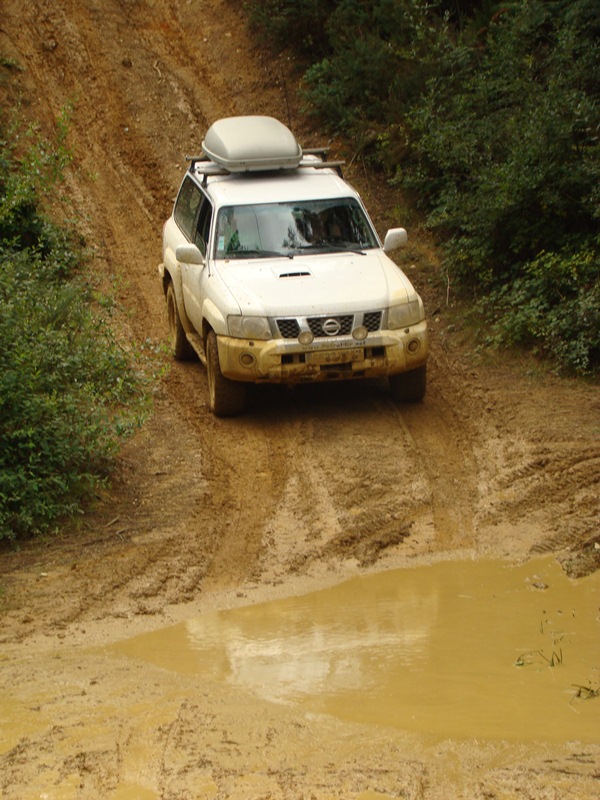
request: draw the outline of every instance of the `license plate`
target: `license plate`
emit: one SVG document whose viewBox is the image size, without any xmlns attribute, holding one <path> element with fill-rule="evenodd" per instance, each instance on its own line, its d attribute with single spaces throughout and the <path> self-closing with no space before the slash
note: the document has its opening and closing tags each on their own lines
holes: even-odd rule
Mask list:
<svg viewBox="0 0 600 800">
<path fill-rule="evenodd" d="M 308 353 L 306 357 L 308 363 L 318 365 L 324 365 L 348 363 L 355 361 L 362 361 L 364 358 L 364 352 L 362 348 L 354 348 L 352 349 L 343 349 L 332 351 L 319 351 Z"/>
</svg>

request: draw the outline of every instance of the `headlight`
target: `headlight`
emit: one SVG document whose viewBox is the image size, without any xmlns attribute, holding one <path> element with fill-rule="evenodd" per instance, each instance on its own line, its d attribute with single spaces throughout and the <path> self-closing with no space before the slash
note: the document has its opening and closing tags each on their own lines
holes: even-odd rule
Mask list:
<svg viewBox="0 0 600 800">
<path fill-rule="evenodd" d="M 267 340 L 271 338 L 271 333 L 269 324 L 267 318 L 262 317 L 244 316 L 229 316 L 228 321 L 229 335 L 235 338 Z"/>
<path fill-rule="evenodd" d="M 424 310 L 422 302 L 420 298 L 392 306 L 388 309 L 388 327 L 390 330 L 408 327 L 417 324 L 423 320 L 424 316 Z"/>
</svg>

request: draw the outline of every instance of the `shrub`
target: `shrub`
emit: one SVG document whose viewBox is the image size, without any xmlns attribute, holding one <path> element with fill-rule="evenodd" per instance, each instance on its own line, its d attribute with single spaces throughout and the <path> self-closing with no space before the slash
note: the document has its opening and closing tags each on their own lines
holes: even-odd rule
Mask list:
<svg viewBox="0 0 600 800">
<path fill-rule="evenodd" d="M 600 216 L 600 8 L 596 0 L 528 0 L 500 3 L 489 0 L 334 0 L 325 4 L 302 3 L 298 17 L 300 27 L 316 13 L 324 32 L 305 75 L 306 110 L 332 131 L 346 135 L 374 164 L 385 167 L 390 180 L 410 190 L 445 250 L 447 274 L 457 291 L 476 298 L 490 296 L 485 308 L 494 322 L 494 341 L 527 343 L 545 352 L 552 352 L 563 366 L 579 372 L 595 372 L 600 366 L 594 327 L 598 314 L 598 223 Z M 263 5 L 262 25 L 282 33 L 293 47 L 309 40 L 293 34 L 295 2 L 271 0 Z M 310 48 L 300 44 L 303 58 L 310 56 Z"/>
<path fill-rule="evenodd" d="M 592 247 L 572 253 L 541 253 L 533 260 L 525 265 L 520 276 L 513 281 L 495 289 L 478 304 L 477 309 L 485 318 L 490 330 L 486 343 L 492 345 L 526 345 L 555 363 L 563 370 L 584 375 L 595 374 L 600 364 L 600 247 Z"/>
<path fill-rule="evenodd" d="M 435 61 L 441 27 L 440 18 L 431 13 L 429 4 L 423 0 L 339 0 L 328 17 L 326 27 L 329 50 L 325 57 L 313 63 L 305 75 L 305 90 L 306 110 L 315 115 L 332 131 L 354 134 L 370 122 L 391 124 L 397 120 L 423 88 Z"/>
<path fill-rule="evenodd" d="M 3 194 L 0 204 L 0 372 L 0 538 L 13 539 L 50 530 L 60 517 L 77 512 L 106 479 L 121 436 L 136 423 L 140 402 L 132 402 L 141 379 L 137 376 L 126 353 L 119 347 L 107 322 L 92 311 L 91 292 L 78 272 L 83 256 L 79 245 L 69 233 L 48 222 L 38 203 L 39 190 L 47 190 L 58 174 L 30 170 L 41 152 L 51 154 L 51 147 L 46 144 L 33 155 L 28 149 L 18 160 L 4 142 L 0 158 L 0 184 Z"/>
<path fill-rule="evenodd" d="M 66 146 L 66 139 L 71 111 L 65 109 L 57 119 L 56 139 L 54 143 L 47 142 L 38 135 L 33 126 L 21 131 L 17 118 L 6 124 L 7 133 L 0 141 L 0 241 L 13 241 L 17 247 L 37 247 L 44 253 L 55 247 L 60 246 L 57 239 L 63 237 L 63 231 L 50 224 L 40 209 L 40 201 L 49 194 L 60 180 L 64 170 L 70 161 L 70 155 Z"/>
<path fill-rule="evenodd" d="M 409 181 L 429 211 L 429 223 L 447 240 L 451 268 L 463 283 L 488 286 L 495 281 L 513 277 L 543 250 L 558 252 L 575 241 L 582 242 L 595 233 L 600 212 L 598 147 L 600 51 L 595 39 L 600 32 L 600 12 L 595 27 L 589 23 L 589 1 L 543 3 L 531 0 L 502 15 L 490 29 L 483 49 L 458 47 L 448 53 L 441 74 L 430 82 L 427 93 L 414 107 L 410 116 L 417 162 L 408 171 Z"/>
<path fill-rule="evenodd" d="M 558 359 L 562 366 L 585 374 L 600 368 L 597 333 L 600 268 L 596 235 L 600 216 L 600 172 L 598 131 L 600 127 L 600 10 L 592 0 L 542 2 L 535 0 L 510 6 L 492 22 L 480 47 L 461 44 L 447 51 L 440 71 L 409 115 L 414 160 L 402 172 L 428 214 L 429 225 L 437 231 L 446 248 L 448 272 L 457 284 L 479 296 L 491 293 L 485 307 L 494 311 L 496 341 L 527 342 Z"/>
<path fill-rule="evenodd" d="M 282 48 L 292 48 L 303 58 L 314 58 L 325 53 L 328 49 L 326 33 L 326 23 L 330 13 L 336 4 L 336 0 L 247 0 L 245 6 L 251 26 L 255 32 L 272 45 Z"/>
</svg>

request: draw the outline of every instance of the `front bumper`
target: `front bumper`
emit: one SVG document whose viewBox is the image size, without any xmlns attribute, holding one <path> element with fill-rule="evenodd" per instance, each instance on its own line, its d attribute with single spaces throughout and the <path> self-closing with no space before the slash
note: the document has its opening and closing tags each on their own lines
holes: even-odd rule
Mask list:
<svg viewBox="0 0 600 800">
<path fill-rule="evenodd" d="M 416 369 L 426 363 L 429 349 L 426 321 L 402 330 L 384 330 L 370 335 L 361 343 L 348 336 L 317 340 L 307 347 L 295 340 L 273 339 L 265 341 L 240 339 L 227 336 L 218 336 L 219 362 L 223 375 L 232 380 L 259 383 L 306 383 L 323 381 L 386 377 Z"/>
</svg>

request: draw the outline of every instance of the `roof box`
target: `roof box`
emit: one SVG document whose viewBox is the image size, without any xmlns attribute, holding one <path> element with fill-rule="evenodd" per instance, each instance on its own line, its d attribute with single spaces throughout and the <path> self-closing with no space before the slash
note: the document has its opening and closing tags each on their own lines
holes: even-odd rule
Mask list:
<svg viewBox="0 0 600 800">
<path fill-rule="evenodd" d="M 230 172 L 290 169 L 298 167 L 302 158 L 302 150 L 295 137 L 289 129 L 275 118 L 266 116 L 240 116 L 221 119 L 214 123 L 209 129 L 202 144 L 202 150 L 209 159 Z"/>
</svg>

